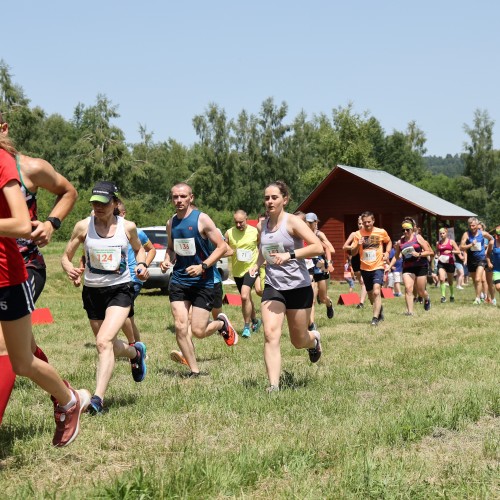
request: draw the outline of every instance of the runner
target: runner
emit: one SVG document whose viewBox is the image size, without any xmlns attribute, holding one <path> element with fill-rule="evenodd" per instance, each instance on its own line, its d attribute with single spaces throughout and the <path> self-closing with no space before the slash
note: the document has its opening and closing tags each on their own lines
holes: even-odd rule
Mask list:
<svg viewBox="0 0 500 500">
<path fill-rule="evenodd" d="M 233 217 L 235 225 L 225 233 L 225 239 L 230 247 L 233 251 L 232 257 L 232 273 L 242 300 L 242 312 L 244 323 L 244 328 L 242 334 L 242 338 L 250 338 L 252 332 L 257 332 L 261 324 L 261 320 L 257 319 L 255 307 L 252 297 L 252 289 L 256 280 L 258 275 L 251 277 L 247 271 L 254 265 L 257 260 L 258 254 L 258 232 L 256 228 L 247 224 L 247 213 L 241 209 L 234 212 Z"/>
<path fill-rule="evenodd" d="M 132 311 L 134 311 L 135 300 L 143 287 L 144 281 L 137 277 L 135 270 L 137 264 L 134 251 L 129 242 L 128 249 L 128 262 L 132 286 L 133 288 L 133 296 Z M 140 334 L 135 322 L 135 315 L 127 318 L 126 319 L 122 329 L 127 338 L 129 345 L 131 345 L 142 340 Z M 146 253 L 145 264 L 147 269 L 157 253 L 155 248 L 144 231 L 137 229 L 137 235 Z M 117 210 L 119 215 L 125 219 L 126 209 L 122 200 L 117 200 Z"/>
<path fill-rule="evenodd" d="M 21 190 L 25 198 L 32 223 L 32 232 L 28 238 L 17 238 L 17 244 L 23 258 L 28 275 L 28 283 L 32 292 L 34 303 L 38 299 L 45 285 L 46 277 L 46 267 L 44 259 L 39 249 L 49 244 L 54 231 L 58 229 L 75 204 L 77 197 L 77 192 L 68 180 L 58 173 L 54 169 L 48 162 L 38 158 L 33 158 L 16 152 L 15 157 L 16 166 L 21 183 Z M 0 330 L 0 422 L 1 422 L 15 382 L 15 375 L 8 357 L 3 335 Z M 49 216 L 45 221 L 38 220 L 37 195 L 40 187 L 57 196 Z M 49 362 L 45 354 L 32 337 L 31 342 L 31 348 L 34 355 L 43 361 Z M 9 126 L 0 112 L 0 135 L 8 140 Z"/>
<path fill-rule="evenodd" d="M 350 233 L 348 238 L 345 242 L 342 248 L 347 254 L 351 256 L 351 264 L 355 275 L 359 283 L 361 288 L 360 293 L 360 302 L 357 306 L 357 309 L 362 309 L 367 296 L 367 292 L 361 275 L 360 264 L 360 253 L 353 254 L 350 248 L 354 239 L 356 235 L 356 231 Z M 364 227 L 361 218 L 362 217 L 358 217 L 358 230 L 360 230 Z"/>
<path fill-rule="evenodd" d="M 495 229 L 494 238 L 489 242 L 486 256 L 488 265 L 492 270 L 492 276 L 493 282 L 495 286 L 495 291 L 500 292 L 500 225 L 497 225 Z M 493 294 L 492 301 L 492 305 L 496 306 L 497 302 L 495 297 Z"/>
<path fill-rule="evenodd" d="M 162 271 L 166 272 L 171 265 L 171 255 L 176 257 L 169 285 L 169 296 L 172 313 L 174 318 L 177 343 L 191 370 L 189 377 L 198 377 L 200 372 L 196 359 L 191 334 L 198 338 L 205 338 L 217 332 L 221 334 L 229 347 L 237 344 L 238 335 L 225 314 L 220 313 L 215 321 L 208 322 L 214 299 L 214 267 L 219 259 L 225 254 L 227 246 L 211 218 L 206 214 L 193 208 L 194 197 L 191 187 L 183 182 L 172 187 L 171 194 L 176 213 L 167 223 L 168 249 L 164 260 L 161 264 Z M 209 240 L 215 248 L 212 252 L 209 247 Z M 192 307 L 190 322 L 189 313 Z"/>
<path fill-rule="evenodd" d="M 463 290 L 464 279 L 464 275 L 465 271 L 464 267 L 466 263 L 467 256 L 466 252 L 460 250 L 459 254 L 455 255 L 456 280 L 456 285 L 457 283 L 456 290 Z"/>
<path fill-rule="evenodd" d="M 371 303 L 373 308 L 373 314 L 371 326 L 378 326 L 379 322 L 384 320 L 383 310 L 381 296 L 381 286 L 383 282 L 385 262 L 387 261 L 392 245 L 391 239 L 385 230 L 374 226 L 375 218 L 373 212 L 367 211 L 360 215 L 363 227 L 359 230 L 355 232 L 351 245 L 346 247 L 353 255 L 360 253 L 360 262 L 361 274 Z"/>
<path fill-rule="evenodd" d="M 308 349 L 310 362 L 315 363 L 321 358 L 322 351 L 319 331 L 309 331 L 308 327 L 313 299 L 313 291 L 304 259 L 319 255 L 322 251 L 322 245 L 319 239 L 300 218 L 285 211 L 286 206 L 290 200 L 289 189 L 283 181 L 277 181 L 266 186 L 264 199 L 268 217 L 257 226 L 260 236 L 260 249 L 257 264 L 250 270 L 250 274 L 256 274 L 260 266 L 267 262 L 265 284 L 261 306 L 265 334 L 264 355 L 269 383 L 268 392 L 279 390 L 281 363 L 280 341 L 283 323 L 286 315 L 292 345 L 297 349 Z"/>
<path fill-rule="evenodd" d="M 447 228 L 443 227 L 439 229 L 439 234 L 440 238 L 436 245 L 438 261 L 438 271 L 441 293 L 441 303 L 446 303 L 446 279 L 448 283 L 450 294 L 450 302 L 454 302 L 454 284 L 455 262 L 455 255 L 461 253 L 455 241 L 449 238 L 448 232 Z"/>
<path fill-rule="evenodd" d="M 313 268 L 313 287 L 315 298 L 321 304 L 325 304 L 328 318 L 331 319 L 334 317 L 334 312 L 333 303 L 328 295 L 328 285 L 330 278 L 330 272 L 333 272 L 333 266 L 332 261 L 335 251 L 333 246 L 324 233 L 318 229 L 319 220 L 316 214 L 311 212 L 306 215 L 305 219 L 309 227 L 320 240 L 322 244 L 322 253 L 313 258 L 314 267 Z M 313 304 L 313 317 L 315 308 Z"/>
<path fill-rule="evenodd" d="M 480 230 L 478 226 L 479 221 L 475 216 L 468 219 L 469 230 L 463 233 L 460 245 L 461 250 L 467 251 L 467 266 L 475 287 L 476 297 L 473 304 L 477 305 L 481 304 L 482 280 L 486 263 L 485 251 L 486 252 L 485 238 L 491 241 L 492 237 L 488 232 Z"/>
<path fill-rule="evenodd" d="M 90 401 L 89 412 L 94 415 L 104 413 L 104 397 L 113 372 L 116 357 L 126 357 L 130 359 L 133 379 L 140 383 L 146 375 L 146 346 L 140 341 L 131 346 L 116 337 L 123 326 L 127 317 L 133 316 L 133 290 L 128 262 L 128 248 L 129 242 L 136 254 L 137 265 L 134 273 L 141 279 L 146 280 L 149 275 L 145 261 L 145 252 L 137 236 L 136 224 L 114 214 L 118 203 L 118 190 L 114 182 L 102 181 L 94 186 L 90 200 L 94 214 L 76 223 L 60 263 L 70 280 L 74 282 L 80 279 L 84 272 L 84 284 L 82 292 L 83 304 L 96 340 L 98 357 L 96 390 Z M 85 267 L 75 268 L 71 262 L 80 244 L 84 244 L 85 258 Z"/>
<path fill-rule="evenodd" d="M 0 299 L 2 306 L 0 310 L 0 327 L 14 372 L 18 375 L 27 377 L 51 395 L 57 403 L 54 407 L 56 430 L 52 441 L 54 446 L 61 447 L 68 445 L 78 436 L 81 414 L 89 404 L 90 394 L 85 390 L 75 390 L 65 383 L 51 365 L 33 356 L 30 346 L 32 337 L 31 314 L 34 308 L 34 303 L 26 269 L 14 238 L 29 238 L 32 233 L 32 223 L 21 189 L 15 161 L 16 150 L 5 135 L 0 134 Z M 3 369 L 4 358 L 0 360 Z"/>
<path fill-rule="evenodd" d="M 429 256 L 432 260 L 434 253 L 429 244 L 416 230 L 417 227 L 414 219 L 410 217 L 405 217 L 402 222 L 402 227 L 404 234 L 397 244 L 395 256 L 392 258 L 391 267 L 401 255 L 403 259 L 403 280 L 405 288 L 405 297 L 407 309 L 404 315 L 412 316 L 414 307 L 414 289 L 416 289 L 418 297 L 422 298 L 424 302 L 424 310 L 429 311 L 431 307 L 431 300 L 426 288 L 429 264 Z"/>
</svg>

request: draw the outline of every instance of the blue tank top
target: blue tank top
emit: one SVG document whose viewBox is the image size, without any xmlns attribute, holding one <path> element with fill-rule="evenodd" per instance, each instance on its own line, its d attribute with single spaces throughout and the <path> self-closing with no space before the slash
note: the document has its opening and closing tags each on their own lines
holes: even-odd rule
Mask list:
<svg viewBox="0 0 500 500">
<path fill-rule="evenodd" d="M 485 239 L 481 230 L 478 228 L 476 236 L 472 235 L 470 231 L 468 231 L 468 237 L 467 243 L 470 244 L 476 239 L 476 244 L 467 250 L 469 254 L 474 261 L 481 260 L 485 259 Z"/>
<path fill-rule="evenodd" d="M 493 244 L 492 256 L 491 254 L 491 260 L 493 264 L 493 270 L 496 272 L 500 272 L 500 247 L 497 246 L 497 242 L 496 237 Z"/>
<path fill-rule="evenodd" d="M 198 276 L 192 277 L 185 271 L 189 266 L 201 264 L 212 252 L 209 245 L 210 241 L 202 237 L 198 228 L 198 222 L 201 211 L 195 210 L 181 220 L 175 215 L 172 219 L 171 231 L 172 243 L 176 256 L 176 260 L 171 277 L 172 283 L 184 286 L 191 286 L 199 288 L 213 288 L 214 284 L 214 269 L 211 267 L 204 271 Z"/>
</svg>

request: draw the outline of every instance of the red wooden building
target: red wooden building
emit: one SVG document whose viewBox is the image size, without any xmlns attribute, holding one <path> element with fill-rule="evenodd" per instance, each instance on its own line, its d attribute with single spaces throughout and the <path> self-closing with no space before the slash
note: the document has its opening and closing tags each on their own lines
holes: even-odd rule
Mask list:
<svg viewBox="0 0 500 500">
<path fill-rule="evenodd" d="M 314 212 L 320 219 L 319 226 L 336 249 L 333 279 L 342 279 L 343 267 L 346 257 L 341 248 L 351 232 L 357 230 L 357 218 L 363 211 L 372 211 L 375 215 L 375 225 L 386 229 L 393 241 L 401 236 L 401 221 L 404 216 L 412 216 L 422 229 L 423 236 L 433 245 L 438 238 L 437 230 L 442 224 L 453 229 L 455 220 L 463 220 L 476 215 L 466 210 L 383 171 L 338 165 L 329 174 L 297 208 L 305 213 Z"/>
</svg>

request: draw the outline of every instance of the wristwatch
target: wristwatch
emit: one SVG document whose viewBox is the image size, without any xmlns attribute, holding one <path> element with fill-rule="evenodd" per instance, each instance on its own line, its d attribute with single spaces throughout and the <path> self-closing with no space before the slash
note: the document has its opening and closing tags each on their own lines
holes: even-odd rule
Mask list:
<svg viewBox="0 0 500 500">
<path fill-rule="evenodd" d="M 47 217 L 47 219 L 46 220 L 50 222 L 55 230 L 58 230 L 61 226 L 62 223 L 60 219 L 56 217 Z"/>
<path fill-rule="evenodd" d="M 292 259 L 296 259 L 295 251 L 294 250 L 290 250 L 292 251 L 289 251 L 290 256 L 290 260 Z"/>
<path fill-rule="evenodd" d="M 202 269 L 203 271 L 207 270 L 209 266 L 204 262 L 201 263 Z"/>
</svg>

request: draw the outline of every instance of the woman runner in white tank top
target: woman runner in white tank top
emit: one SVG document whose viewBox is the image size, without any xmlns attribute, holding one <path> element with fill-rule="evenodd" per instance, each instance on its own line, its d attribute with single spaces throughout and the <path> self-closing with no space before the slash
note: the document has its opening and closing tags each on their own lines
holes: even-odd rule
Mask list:
<svg viewBox="0 0 500 500">
<path fill-rule="evenodd" d="M 78 222 L 75 226 L 60 263 L 70 279 L 78 286 L 83 272 L 85 281 L 82 293 L 83 303 L 95 337 L 98 354 L 97 377 L 96 389 L 89 405 L 89 413 L 94 414 L 102 413 L 104 396 L 111 378 L 115 362 L 115 357 L 127 357 L 131 360 L 132 376 L 136 382 L 142 381 L 146 373 L 146 346 L 141 342 L 130 345 L 116 338 L 128 315 L 134 315 L 131 309 L 133 293 L 131 286 L 127 258 L 129 241 L 134 250 L 137 262 L 136 273 L 140 279 L 147 280 L 148 273 L 145 261 L 146 255 L 137 235 L 136 224 L 114 214 L 117 207 L 117 189 L 113 182 L 104 181 L 96 184 L 92 192 L 91 200 L 94 215 Z M 84 244 L 85 254 L 85 267 L 74 268 L 72 260 L 80 244 Z"/>
</svg>

